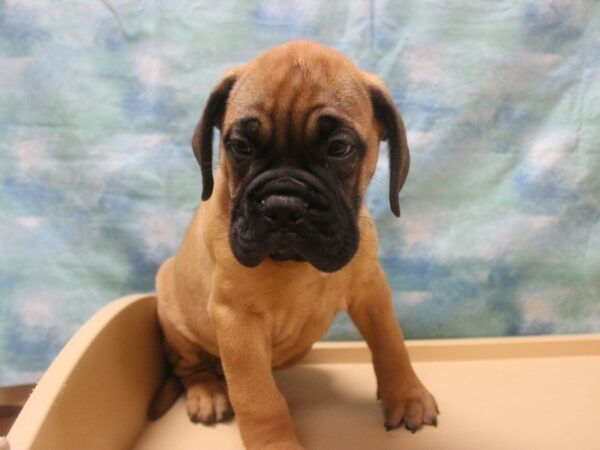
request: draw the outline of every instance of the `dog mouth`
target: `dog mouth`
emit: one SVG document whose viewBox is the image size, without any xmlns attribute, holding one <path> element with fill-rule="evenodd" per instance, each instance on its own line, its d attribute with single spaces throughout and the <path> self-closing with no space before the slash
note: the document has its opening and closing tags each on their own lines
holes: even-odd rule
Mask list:
<svg viewBox="0 0 600 450">
<path fill-rule="evenodd" d="M 345 204 L 339 195 L 319 185 L 312 174 L 276 171 L 276 173 L 260 175 L 232 202 L 230 232 L 230 244 L 233 254 L 240 263 L 248 267 L 255 267 L 267 258 L 277 262 L 287 261 L 308 262 L 321 271 L 332 272 L 344 267 L 354 255 L 358 246 L 358 231 L 354 214 L 350 206 Z"/>
<path fill-rule="evenodd" d="M 282 261 L 292 261 L 301 262 L 306 261 L 306 258 L 289 243 L 283 240 L 276 248 L 266 254 L 268 257 L 275 261 L 281 262 Z"/>
</svg>

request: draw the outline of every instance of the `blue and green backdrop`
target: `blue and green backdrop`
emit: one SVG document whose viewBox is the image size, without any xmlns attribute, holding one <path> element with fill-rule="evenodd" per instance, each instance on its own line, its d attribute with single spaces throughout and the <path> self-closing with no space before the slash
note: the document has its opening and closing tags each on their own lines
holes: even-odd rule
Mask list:
<svg viewBox="0 0 600 450">
<path fill-rule="evenodd" d="M 403 215 L 399 221 L 390 214 L 386 201 L 387 167 L 383 157 L 366 201 L 380 231 L 380 259 L 392 287 L 396 314 L 410 338 L 600 332 L 600 5 L 594 0 L 499 0 L 494 2 L 427 0 L 274 0 L 268 1 L 116 0 L 39 2 L 32 0 L 0 0 L 0 385 L 35 380 L 78 327 L 106 302 L 130 292 L 151 291 L 157 266 L 175 250 L 200 198 L 200 174 L 190 148 L 191 133 L 210 89 L 224 71 L 277 44 L 295 38 L 314 39 L 344 52 L 362 68 L 382 76 L 406 122 L 413 166 L 401 199 Z M 344 314 L 334 324 L 326 339 L 354 339 L 360 337 Z"/>
</svg>

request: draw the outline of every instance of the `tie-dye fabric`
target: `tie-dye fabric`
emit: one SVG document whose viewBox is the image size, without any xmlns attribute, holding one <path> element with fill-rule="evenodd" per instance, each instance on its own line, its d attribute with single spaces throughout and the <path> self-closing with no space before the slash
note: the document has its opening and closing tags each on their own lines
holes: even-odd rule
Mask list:
<svg viewBox="0 0 600 450">
<path fill-rule="evenodd" d="M 493 1 L 393 0 L 199 1 L 150 1 L 0 0 L 0 384 L 35 380 L 74 331 L 101 306 L 123 294 L 152 290 L 156 267 L 175 250 L 200 198 L 200 174 L 190 148 L 190 137 L 209 90 L 224 71 L 283 41 L 296 38 L 314 39 L 342 51 L 364 69 L 382 76 L 406 122 L 412 155 L 411 172 L 401 196 L 402 219 L 394 218 L 387 207 L 387 159 L 382 158 L 367 201 L 380 232 L 380 258 L 393 291 L 395 311 L 409 338 L 600 332 L 600 5 L 594 0 L 513 0 Z M 342 314 L 327 335 L 328 340 L 359 338 L 348 317 Z"/>
</svg>

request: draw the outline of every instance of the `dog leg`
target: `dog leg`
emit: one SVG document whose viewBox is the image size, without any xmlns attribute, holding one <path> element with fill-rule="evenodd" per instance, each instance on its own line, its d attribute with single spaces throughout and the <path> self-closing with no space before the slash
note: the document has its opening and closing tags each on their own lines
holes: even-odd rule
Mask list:
<svg viewBox="0 0 600 450">
<path fill-rule="evenodd" d="M 228 384 L 230 398 L 236 413 L 236 418 L 244 444 L 248 450 L 302 450 L 302 446 L 298 443 L 287 404 L 283 396 L 278 389 L 273 378 L 271 363 L 270 339 L 261 320 L 262 316 L 258 313 L 242 312 L 233 307 L 212 300 L 211 314 L 217 333 L 220 354 Z"/>
<path fill-rule="evenodd" d="M 385 426 L 388 431 L 403 425 L 414 433 L 424 425 L 437 425 L 437 414 L 439 413 L 435 399 L 422 384 L 413 370 L 409 360 L 402 332 L 395 319 L 391 304 L 391 294 L 381 267 L 377 266 L 372 276 L 357 288 L 347 311 L 365 339 L 372 353 L 374 366 L 378 387 L 378 395 L 381 399 L 385 418 Z"/>
<path fill-rule="evenodd" d="M 163 345 L 169 367 L 165 381 L 151 403 L 149 411 L 149 418 L 156 419 L 166 412 L 179 396 L 181 392 L 185 389 L 187 412 L 191 421 L 195 423 L 203 423 L 208 425 L 229 420 L 234 414 L 228 398 L 226 384 L 219 359 L 210 354 L 201 347 L 187 339 L 183 334 L 179 332 L 171 320 L 169 314 L 169 305 L 175 300 L 174 265 L 174 258 L 170 258 L 162 266 L 157 276 L 158 308 L 158 318 L 163 336 Z"/>
<path fill-rule="evenodd" d="M 226 383 L 222 371 L 220 361 L 207 353 L 200 353 L 194 361 L 181 360 L 175 365 L 173 372 L 180 380 L 186 390 L 186 404 L 188 416 L 192 422 L 210 425 L 220 422 L 225 422 L 233 417 L 233 413 L 228 396 Z"/>
<path fill-rule="evenodd" d="M 192 422 L 210 425 L 220 422 L 224 422 L 232 418 L 234 413 L 228 398 L 227 387 L 220 360 L 202 349 L 186 340 L 180 335 L 173 334 L 168 326 L 164 326 L 165 331 L 169 331 L 174 342 L 164 342 L 165 351 L 170 368 L 170 372 L 151 404 L 148 416 L 152 419 L 156 419 L 166 412 L 179 395 L 181 391 L 185 389 L 187 413 Z"/>
</svg>

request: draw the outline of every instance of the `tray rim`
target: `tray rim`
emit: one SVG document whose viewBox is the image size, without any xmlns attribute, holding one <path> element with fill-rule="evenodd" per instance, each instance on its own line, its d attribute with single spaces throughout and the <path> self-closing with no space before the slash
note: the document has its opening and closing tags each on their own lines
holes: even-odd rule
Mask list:
<svg viewBox="0 0 600 450">
<path fill-rule="evenodd" d="M 600 332 L 591 334 L 503 337 L 463 338 L 416 340 L 406 340 L 406 345 L 412 363 L 516 359 L 528 359 L 558 357 L 581 357 L 600 356 Z M 371 354 L 365 342 L 361 341 L 320 341 L 314 344 L 310 352 L 296 364 L 315 364 L 366 363 L 371 361 Z"/>
</svg>

